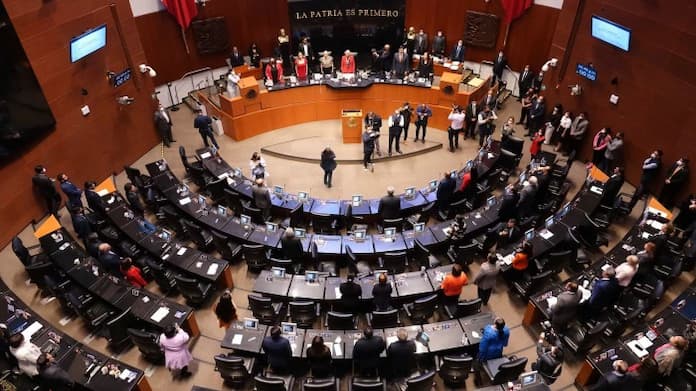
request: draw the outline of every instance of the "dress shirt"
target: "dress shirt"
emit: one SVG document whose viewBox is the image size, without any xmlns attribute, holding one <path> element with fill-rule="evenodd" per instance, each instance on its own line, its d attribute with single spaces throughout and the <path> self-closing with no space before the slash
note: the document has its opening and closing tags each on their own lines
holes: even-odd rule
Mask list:
<svg viewBox="0 0 696 391">
<path fill-rule="evenodd" d="M 451 122 L 451 128 L 455 130 L 458 130 L 463 128 L 466 115 L 462 113 L 451 112 L 448 117 L 448 120 L 452 121 Z"/>
</svg>

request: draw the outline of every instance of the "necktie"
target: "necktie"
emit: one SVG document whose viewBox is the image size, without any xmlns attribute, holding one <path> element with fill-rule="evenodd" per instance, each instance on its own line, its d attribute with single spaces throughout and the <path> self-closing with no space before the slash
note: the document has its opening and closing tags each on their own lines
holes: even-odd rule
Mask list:
<svg viewBox="0 0 696 391">
<path fill-rule="evenodd" d="M 458 45 L 457 49 L 456 54 L 455 58 L 456 56 L 458 59 L 460 51 L 460 47 Z"/>
</svg>

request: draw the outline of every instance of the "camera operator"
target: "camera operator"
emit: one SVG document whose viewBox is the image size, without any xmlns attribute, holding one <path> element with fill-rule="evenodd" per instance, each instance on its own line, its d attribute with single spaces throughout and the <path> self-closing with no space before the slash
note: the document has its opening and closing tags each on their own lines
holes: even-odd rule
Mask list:
<svg viewBox="0 0 696 391">
<path fill-rule="evenodd" d="M 487 138 L 492 134 L 495 127 L 493 121 L 497 119 L 497 116 L 490 106 L 486 105 L 483 111 L 478 114 L 478 121 L 477 121 L 479 137 L 479 147 L 482 147 Z"/>
<path fill-rule="evenodd" d="M 541 376 L 543 377 L 547 384 L 552 384 L 561 373 L 563 361 L 563 354 L 560 340 L 550 326 L 546 324 L 545 331 L 540 334 L 537 344 L 537 351 L 538 357 L 536 362 L 532 364 L 532 370 L 538 371 Z"/>
</svg>

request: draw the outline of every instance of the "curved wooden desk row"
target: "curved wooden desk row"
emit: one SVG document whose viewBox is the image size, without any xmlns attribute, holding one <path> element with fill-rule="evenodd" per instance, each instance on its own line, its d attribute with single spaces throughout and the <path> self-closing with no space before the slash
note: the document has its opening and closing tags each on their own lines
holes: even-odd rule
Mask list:
<svg viewBox="0 0 696 391">
<path fill-rule="evenodd" d="M 58 366 L 69 373 L 74 381 L 87 389 L 97 391 L 129 391 L 133 390 L 150 391 L 150 386 L 142 370 L 125 364 L 117 360 L 106 356 L 80 343 L 52 326 L 24 303 L 0 279 L 0 323 L 6 324 L 10 334 L 21 333 L 44 352 L 51 352 Z M 104 375 L 101 370 L 104 366 L 118 369 L 123 377 Z"/>
<path fill-rule="evenodd" d="M 417 349 L 416 354 L 433 354 L 465 350 L 474 354 L 481 339 L 483 328 L 493 323 L 495 315 L 491 313 L 481 313 L 472 316 L 429 324 L 407 326 L 403 327 L 408 333 L 408 338 L 416 342 Z M 306 351 L 315 336 L 321 336 L 330 348 L 333 360 L 353 360 L 353 348 L 355 344 L 362 336 L 362 332 L 355 330 L 333 330 L 301 329 L 297 328 L 295 334 L 283 334 L 290 342 L 294 358 L 306 358 Z M 259 324 L 257 329 L 245 329 L 242 322 L 237 322 L 230 327 L 221 343 L 221 347 L 251 354 L 262 354 L 261 346 L 264 338 L 269 332 L 270 327 Z M 375 336 L 381 336 L 388 345 L 395 341 L 397 330 L 402 327 L 373 330 Z M 425 333 L 430 338 L 427 346 L 415 337 L 420 333 Z M 382 352 L 382 357 L 386 357 L 386 353 Z"/>
<path fill-rule="evenodd" d="M 107 216 L 111 223 L 140 247 L 159 260 L 193 278 L 206 281 L 216 282 L 221 286 L 227 288 L 233 288 L 232 273 L 228 261 L 214 258 L 201 251 L 187 246 L 183 243 L 169 237 L 160 230 L 154 233 L 146 234 L 140 227 L 140 222 L 123 198 L 119 193 L 112 193 L 102 197 L 107 210 Z"/>
<path fill-rule="evenodd" d="M 192 308 L 169 299 L 152 293 L 144 289 L 135 288 L 123 280 L 112 276 L 105 270 L 98 261 L 89 256 L 85 252 L 72 238 L 66 229 L 62 228 L 44 236 L 39 239 L 41 246 L 54 264 L 68 276 L 72 281 L 117 310 L 122 312 L 128 309 L 134 318 L 149 325 L 155 330 L 161 330 L 165 327 L 175 322 L 180 324 L 194 337 L 200 334 Z"/>
<path fill-rule="evenodd" d="M 339 119 L 342 109 L 360 109 L 365 113 L 372 110 L 384 118 L 408 101 L 414 106 L 420 103 L 427 103 L 431 107 L 433 114 L 428 123 L 429 127 L 445 130 L 449 125 L 447 117 L 454 103 L 464 107 L 472 100 L 479 100 L 485 95 L 488 88 L 487 81 L 467 92 L 459 92 L 459 81 L 450 82 L 453 93 L 446 93 L 451 89 L 444 89 L 445 81 L 439 86 L 428 88 L 407 85 L 377 84 L 361 89 L 335 89 L 325 85 L 307 85 L 271 91 L 259 90 L 257 83 L 250 93 L 242 91 L 242 95 L 231 99 L 219 94 L 220 107 L 216 106 L 205 94 L 199 92 L 198 97 L 205 106 L 209 115 L 215 115 L 221 119 L 226 134 L 236 140 L 242 140 L 268 131 L 312 121 Z"/>
</svg>

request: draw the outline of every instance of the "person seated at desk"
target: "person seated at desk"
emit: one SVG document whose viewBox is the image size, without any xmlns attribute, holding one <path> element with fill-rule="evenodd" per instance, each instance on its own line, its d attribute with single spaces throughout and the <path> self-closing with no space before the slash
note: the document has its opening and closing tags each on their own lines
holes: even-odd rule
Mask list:
<svg viewBox="0 0 696 391">
<path fill-rule="evenodd" d="M 688 344 L 685 338 L 681 336 L 672 336 L 667 343 L 664 344 L 657 348 L 653 356 L 657 364 L 659 374 L 665 377 L 670 376 L 674 369 L 679 368 L 684 357 Z"/>
<path fill-rule="evenodd" d="M 341 59 L 341 63 L 340 70 L 343 73 L 351 73 L 349 74 L 355 73 L 356 66 L 355 59 L 353 55 L 349 50 L 345 50 L 344 54 Z"/>
<path fill-rule="evenodd" d="M 628 364 L 622 360 L 617 360 L 612 363 L 613 371 L 603 376 L 594 386 L 589 388 L 593 391 L 620 391 L 634 389 L 639 389 L 638 378 L 628 373 Z"/>
<path fill-rule="evenodd" d="M 355 313 L 359 312 L 360 306 L 360 299 L 362 295 L 362 286 L 354 282 L 355 277 L 353 274 L 349 274 L 346 281 L 340 284 L 339 289 L 341 294 L 341 298 L 339 302 L 339 306 L 342 311 L 355 314 Z"/>
<path fill-rule="evenodd" d="M 417 71 L 420 77 L 426 78 L 430 78 L 430 76 L 434 73 L 434 69 L 433 62 L 428 52 L 424 52 L 421 56 L 419 63 L 417 67 Z"/>
<path fill-rule="evenodd" d="M 126 194 L 126 199 L 127 199 L 131 209 L 135 214 L 140 215 L 144 215 L 144 206 L 143 206 L 137 191 L 138 190 L 136 186 L 129 182 L 124 185 L 124 190 Z"/>
<path fill-rule="evenodd" d="M 629 286 L 633 278 L 638 270 L 639 260 L 637 256 L 633 255 L 629 255 L 623 263 L 616 267 L 615 271 L 616 273 L 616 278 L 620 287 L 625 288 Z"/>
<path fill-rule="evenodd" d="M 516 249 L 511 262 L 510 267 L 506 272 L 506 273 L 510 280 L 514 281 L 518 281 L 522 279 L 524 275 L 524 272 L 528 269 L 529 261 L 533 254 L 533 247 L 531 243 L 525 240 L 520 247 Z"/>
<path fill-rule="evenodd" d="M 36 361 L 36 365 L 38 369 L 38 378 L 53 391 L 65 391 L 74 389 L 74 381 L 68 372 L 63 369 L 55 363 L 55 359 L 50 353 L 41 353 Z"/>
<path fill-rule="evenodd" d="M 307 81 L 309 73 L 309 67 L 308 60 L 302 52 L 299 52 L 294 62 L 294 68 L 298 81 Z"/>
<path fill-rule="evenodd" d="M 232 323 L 238 318 L 235 306 L 232 300 L 232 296 L 230 290 L 226 289 L 221 296 L 218 302 L 215 307 L 214 311 L 217 318 L 218 322 L 220 328 L 228 329 Z"/>
<path fill-rule="evenodd" d="M 517 225 L 517 219 L 511 218 L 505 222 L 501 222 L 489 230 L 486 234 L 484 241 L 483 250 L 487 253 L 495 244 L 497 248 L 502 249 L 520 240 L 523 234 L 521 229 Z"/>
<path fill-rule="evenodd" d="M 538 356 L 536 362 L 532 363 L 531 367 L 533 371 L 538 371 L 547 383 L 548 384 L 552 384 L 560 374 L 561 369 L 563 362 L 563 352 L 559 340 L 554 341 L 554 344 L 547 340 L 545 333 L 542 332 L 537 343 L 536 348 Z"/>
<path fill-rule="evenodd" d="M 289 340 L 281 335 L 281 330 L 279 326 L 276 325 L 271 327 L 270 335 L 265 337 L 262 343 L 262 349 L 266 356 L 270 368 L 274 373 L 281 374 L 287 373 L 289 369 L 292 356 L 292 349 Z"/>
<path fill-rule="evenodd" d="M 283 258 L 291 260 L 294 268 L 297 273 L 301 268 L 301 263 L 304 257 L 304 251 L 301 239 L 296 237 L 294 230 L 290 226 L 285 231 L 281 239 L 281 247 Z"/>
<path fill-rule="evenodd" d="M 603 194 L 602 193 L 601 205 L 613 207 L 615 203 L 617 197 L 624 183 L 623 170 L 621 167 L 614 167 L 612 174 L 605 184 Z"/>
<path fill-rule="evenodd" d="M 397 379 L 402 379 L 410 377 L 413 372 L 414 364 L 416 360 L 415 354 L 417 349 L 415 341 L 408 339 L 408 331 L 402 327 L 397 330 L 397 340 L 391 343 L 387 349 L 387 357 L 390 363 L 392 376 Z"/>
<path fill-rule="evenodd" d="M 372 293 L 373 297 L 373 301 L 376 311 L 388 311 L 391 307 L 390 303 L 392 290 L 392 286 L 388 282 L 387 276 L 385 273 L 381 273 L 378 278 L 378 283 L 373 286 Z"/>
<path fill-rule="evenodd" d="M 320 69 L 322 75 L 333 75 L 334 69 L 334 59 L 330 54 L 331 52 L 325 50 L 320 58 L 319 57 Z"/>
<path fill-rule="evenodd" d="M 439 213 L 444 213 L 449 208 L 452 197 L 454 192 L 456 188 L 456 182 L 454 178 L 453 179 L 449 172 L 445 172 L 442 179 L 439 181 L 436 193 L 436 205 Z"/>
<path fill-rule="evenodd" d="M 363 337 L 356 341 L 353 350 L 353 359 L 358 375 L 362 377 L 376 377 L 378 372 L 380 354 L 385 350 L 386 346 L 384 339 L 379 336 L 374 336 L 372 328 L 367 327 L 363 332 Z"/>
<path fill-rule="evenodd" d="M 574 282 L 569 282 L 565 284 L 564 291 L 558 295 L 555 305 L 551 306 L 549 309 L 552 327 L 558 333 L 563 333 L 571 321 L 577 318 L 579 308 L 582 295 L 578 293 L 578 284 Z"/>
<path fill-rule="evenodd" d="M 393 186 L 389 186 L 387 189 L 387 195 L 381 198 L 379 202 L 378 209 L 378 213 L 382 219 L 397 219 L 401 217 L 401 213 L 400 198 L 395 196 L 394 193 L 395 190 Z"/>
<path fill-rule="evenodd" d="M 479 361 L 485 361 L 490 359 L 501 358 L 503 355 L 503 348 L 508 345 L 510 331 L 508 327 L 507 327 L 503 318 L 499 317 L 495 319 L 493 324 L 485 326 L 481 340 L 480 339 L 478 358 Z"/>
<path fill-rule="evenodd" d="M 128 257 L 121 260 L 120 265 L 120 270 L 127 282 L 131 285 L 137 288 L 142 288 L 147 285 L 147 281 L 143 277 L 141 271 L 138 267 L 134 265 L 131 258 Z"/>
<path fill-rule="evenodd" d="M 173 379 L 175 377 L 186 378 L 192 375 L 188 367 L 193 358 L 189 350 L 188 345 L 190 337 L 188 333 L 180 328 L 178 324 L 175 322 L 165 328 L 159 339 L 159 344 L 165 355 L 165 366 L 171 371 Z"/>
<path fill-rule="evenodd" d="M 237 48 L 237 46 L 233 46 L 232 51 L 232 52 L 228 58 L 228 62 L 229 66 L 233 68 L 239 66 L 244 65 L 244 58 Z"/>
<path fill-rule="evenodd" d="M 595 281 L 590 298 L 588 300 L 586 307 L 586 315 L 590 318 L 599 314 L 606 308 L 609 307 L 615 303 L 619 296 L 621 289 L 615 276 L 616 274 L 614 268 L 610 266 L 604 268 L 601 278 L 599 280 Z"/>
<path fill-rule="evenodd" d="M 332 359 L 331 350 L 325 345 L 323 337 L 317 335 L 313 337 L 311 344 L 306 351 L 306 355 L 310 370 L 311 377 L 316 378 L 326 378 L 331 376 L 332 368 L 331 369 Z"/>
<path fill-rule="evenodd" d="M 266 65 L 264 75 L 265 73 L 265 82 L 267 86 L 269 84 L 274 85 L 280 83 L 283 79 L 283 67 L 281 63 L 277 62 L 275 58 L 271 58 L 270 62 Z"/>
<path fill-rule="evenodd" d="M 454 264 L 450 274 L 447 274 L 441 283 L 440 288 L 442 291 L 444 303 L 455 304 L 458 302 L 462 289 L 462 287 L 468 283 L 468 276 L 462 271 L 462 267 L 458 264 Z"/>
<path fill-rule="evenodd" d="M 120 267 L 122 258 L 111 250 L 110 244 L 106 243 L 101 243 L 98 248 L 99 252 L 98 260 L 103 267 L 111 274 L 118 277 L 123 277 Z"/>
<path fill-rule="evenodd" d="M 9 338 L 10 353 L 17 359 L 19 371 L 30 377 L 33 377 L 39 374 L 37 364 L 37 360 L 42 353 L 41 349 L 33 343 L 26 339 L 22 333 L 16 333 Z"/>
</svg>

